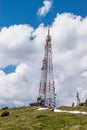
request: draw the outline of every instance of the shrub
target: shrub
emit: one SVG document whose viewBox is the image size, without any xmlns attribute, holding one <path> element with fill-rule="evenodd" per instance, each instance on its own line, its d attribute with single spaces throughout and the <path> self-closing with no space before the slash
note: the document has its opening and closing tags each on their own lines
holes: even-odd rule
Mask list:
<svg viewBox="0 0 87 130">
<path fill-rule="evenodd" d="M 78 105 L 80 106 L 84 106 L 84 103 L 83 102 Z"/>
<path fill-rule="evenodd" d="M 85 106 L 87 106 L 87 98 L 85 101 Z"/>
<path fill-rule="evenodd" d="M 8 107 L 3 107 L 2 110 L 4 110 L 8 109 Z"/>
<path fill-rule="evenodd" d="M 1 117 L 8 116 L 9 114 L 9 112 L 8 111 L 4 111 L 1 113 Z"/>
</svg>

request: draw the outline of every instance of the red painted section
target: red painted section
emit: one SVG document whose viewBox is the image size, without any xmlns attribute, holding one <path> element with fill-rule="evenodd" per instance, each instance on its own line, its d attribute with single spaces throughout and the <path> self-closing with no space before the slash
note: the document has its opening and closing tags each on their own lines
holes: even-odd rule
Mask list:
<svg viewBox="0 0 87 130">
<path fill-rule="evenodd" d="M 48 28 L 48 33 L 45 46 L 45 52 L 42 64 L 41 73 L 41 78 L 39 90 L 39 97 L 40 101 L 39 99 L 40 104 L 40 106 L 42 102 L 42 106 L 53 107 L 55 106 L 55 90 L 54 83 L 53 70 L 52 57 L 52 53 L 51 40 L 50 31 Z"/>
</svg>

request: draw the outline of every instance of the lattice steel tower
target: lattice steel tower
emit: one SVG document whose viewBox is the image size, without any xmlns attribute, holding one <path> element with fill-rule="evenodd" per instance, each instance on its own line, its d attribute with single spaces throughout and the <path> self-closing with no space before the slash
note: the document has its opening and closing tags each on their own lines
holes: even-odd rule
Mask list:
<svg viewBox="0 0 87 130">
<path fill-rule="evenodd" d="M 37 100 L 37 102 L 40 104 L 38 105 L 49 107 L 55 107 L 55 90 L 54 83 L 53 70 L 52 57 L 52 53 L 51 40 L 50 31 L 48 28 L 48 34 L 46 40 L 45 49 L 45 53 L 44 58 L 42 62 L 41 74 L 41 78 L 39 90 L 39 96 Z"/>
</svg>

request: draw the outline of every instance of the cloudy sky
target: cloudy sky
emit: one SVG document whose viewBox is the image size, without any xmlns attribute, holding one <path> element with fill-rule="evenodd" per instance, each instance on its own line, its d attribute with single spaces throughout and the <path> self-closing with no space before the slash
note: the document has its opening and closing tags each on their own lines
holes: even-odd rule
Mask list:
<svg viewBox="0 0 87 130">
<path fill-rule="evenodd" d="M 76 104 L 76 95 L 77 91 L 79 92 L 81 101 L 84 101 L 87 97 L 87 0 L 72 0 L 74 1 L 66 0 L 9 0 L 0 0 L 0 107 L 5 106 L 12 106 L 27 105 L 32 102 L 35 102 L 38 95 L 39 86 L 41 75 L 41 70 L 42 62 L 44 55 L 44 47 L 47 34 L 48 27 L 50 26 L 50 31 L 52 39 L 53 62 L 54 68 L 54 76 L 56 92 L 57 96 L 56 98 L 56 102 L 58 106 L 63 105 L 71 105 L 74 101 Z"/>
</svg>

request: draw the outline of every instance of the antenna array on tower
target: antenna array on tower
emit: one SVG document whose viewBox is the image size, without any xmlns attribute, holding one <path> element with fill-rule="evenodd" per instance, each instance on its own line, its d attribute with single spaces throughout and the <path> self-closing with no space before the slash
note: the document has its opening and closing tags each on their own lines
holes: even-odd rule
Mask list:
<svg viewBox="0 0 87 130">
<path fill-rule="evenodd" d="M 52 49 L 51 42 L 50 29 L 48 29 L 48 33 L 45 46 L 45 53 L 42 63 L 41 73 L 41 77 L 39 91 L 39 96 L 37 100 L 37 102 L 40 104 L 38 105 L 49 107 L 55 107 L 55 90 L 54 83 L 53 70 L 52 55 Z"/>
</svg>

